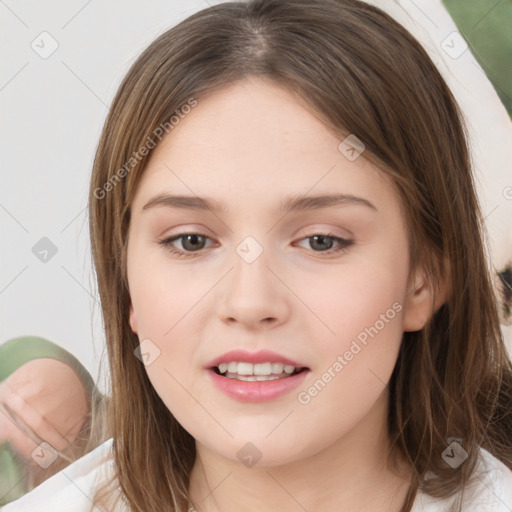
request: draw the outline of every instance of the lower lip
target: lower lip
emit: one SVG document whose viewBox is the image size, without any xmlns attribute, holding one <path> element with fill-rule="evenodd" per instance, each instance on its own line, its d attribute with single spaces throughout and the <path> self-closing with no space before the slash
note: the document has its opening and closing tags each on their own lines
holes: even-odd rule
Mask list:
<svg viewBox="0 0 512 512">
<path fill-rule="evenodd" d="M 208 369 L 207 372 L 214 385 L 221 391 L 230 397 L 245 402 L 263 402 L 275 399 L 294 389 L 302 383 L 310 370 L 304 370 L 292 376 L 283 378 L 265 381 L 245 381 L 224 377 L 218 374 L 212 369 Z"/>
</svg>

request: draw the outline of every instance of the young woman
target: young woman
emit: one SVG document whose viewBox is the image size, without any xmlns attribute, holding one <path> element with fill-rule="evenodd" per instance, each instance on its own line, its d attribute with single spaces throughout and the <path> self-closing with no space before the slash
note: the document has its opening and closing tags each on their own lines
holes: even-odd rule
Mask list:
<svg viewBox="0 0 512 512">
<path fill-rule="evenodd" d="M 90 232 L 105 326 L 112 382 L 109 432 L 111 439 L 25 497 L 5 507 L 5 511 L 38 510 L 36 501 L 57 511 L 65 486 L 67 510 L 195 511 L 276 510 L 339 511 L 504 511 L 512 509 L 512 371 L 500 331 L 496 300 L 483 241 L 483 223 L 475 192 L 463 118 L 452 93 L 419 43 L 404 28 L 379 9 L 355 0 L 257 0 L 219 4 L 194 14 L 158 38 L 139 57 L 124 80 L 113 103 L 98 146 L 90 187 Z"/>
</svg>

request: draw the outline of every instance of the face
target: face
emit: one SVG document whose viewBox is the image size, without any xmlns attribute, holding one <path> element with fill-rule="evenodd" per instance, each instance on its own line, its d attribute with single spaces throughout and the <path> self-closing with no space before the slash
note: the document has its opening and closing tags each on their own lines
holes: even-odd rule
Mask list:
<svg viewBox="0 0 512 512">
<path fill-rule="evenodd" d="M 140 339 L 147 374 L 154 388 L 173 415 L 198 442 L 227 459 L 242 461 L 239 450 L 250 442 L 258 449 L 261 464 L 274 465 L 294 461 L 325 449 L 348 434 L 386 398 L 386 386 L 396 361 L 403 331 L 420 329 L 425 312 L 419 305 L 423 293 L 417 278 L 409 278 L 408 236 L 398 197 L 389 179 L 362 155 L 342 144 L 344 137 L 337 137 L 291 93 L 270 82 L 250 78 L 204 98 L 153 151 L 133 201 L 127 253 L 128 278 L 131 300 L 129 323 Z M 245 350 L 250 356 L 227 356 L 226 361 L 246 361 L 258 351 L 273 351 L 258 363 L 281 356 L 306 368 L 297 375 L 268 381 L 248 382 L 217 375 L 208 364 L 231 350 Z M 282 210 L 281 205 L 289 199 L 336 195 L 345 199 L 318 208 Z M 189 208 L 186 201 L 151 201 L 159 195 L 203 197 L 224 205 L 224 209 Z M 234 366 L 239 372 L 243 374 L 248 365 Z M 282 373 L 284 368 L 270 366 L 272 372 Z"/>
</svg>

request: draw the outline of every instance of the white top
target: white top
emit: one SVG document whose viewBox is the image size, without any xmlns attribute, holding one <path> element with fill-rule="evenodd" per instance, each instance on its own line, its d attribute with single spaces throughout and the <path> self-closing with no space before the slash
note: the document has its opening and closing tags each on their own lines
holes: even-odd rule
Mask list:
<svg viewBox="0 0 512 512">
<path fill-rule="evenodd" d="M 0 512 L 48 512 L 50 505 L 52 512 L 105 512 L 98 507 L 93 506 L 92 499 L 97 486 L 112 474 L 114 468 L 111 449 L 113 443 L 111 438 L 83 457 L 51 477 L 27 494 L 1 508 Z M 512 472 L 500 461 L 484 449 L 480 449 L 480 456 L 474 474 L 477 478 L 471 493 L 466 492 L 462 510 L 466 512 L 512 512 Z M 457 496 L 446 499 L 432 498 L 422 493 L 418 493 L 411 512 L 446 512 Z M 120 499 L 120 505 L 114 512 L 126 512 L 128 509 Z"/>
</svg>

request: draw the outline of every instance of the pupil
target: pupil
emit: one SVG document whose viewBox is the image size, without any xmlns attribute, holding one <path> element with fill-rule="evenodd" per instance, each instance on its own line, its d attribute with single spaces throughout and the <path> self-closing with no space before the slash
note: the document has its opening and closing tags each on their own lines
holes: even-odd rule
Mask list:
<svg viewBox="0 0 512 512">
<path fill-rule="evenodd" d="M 325 239 L 329 239 L 330 241 L 330 243 L 326 244 L 330 246 L 328 247 L 319 247 L 322 249 L 330 249 L 332 246 L 333 242 L 329 237 L 321 235 L 316 235 L 312 237 L 313 241 L 312 246 L 314 246 L 316 244 L 317 240 L 320 240 L 320 246 L 325 245 L 325 244 L 321 242 L 325 240 Z"/>
<path fill-rule="evenodd" d="M 188 249 L 193 249 L 191 250 L 198 249 L 197 242 L 198 239 L 203 237 L 199 236 L 201 235 L 187 235 L 185 238 L 184 246 L 191 240 L 192 240 L 192 244 L 191 245 Z"/>
</svg>

